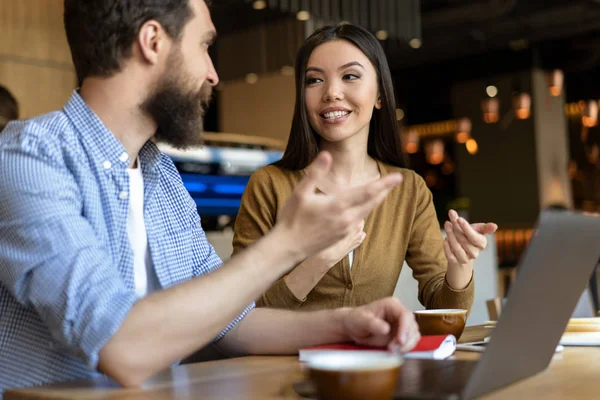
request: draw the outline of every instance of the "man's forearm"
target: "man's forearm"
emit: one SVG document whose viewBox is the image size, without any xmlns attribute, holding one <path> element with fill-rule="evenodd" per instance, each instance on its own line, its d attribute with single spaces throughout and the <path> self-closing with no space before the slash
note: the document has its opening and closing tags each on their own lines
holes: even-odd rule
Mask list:
<svg viewBox="0 0 600 400">
<path fill-rule="evenodd" d="M 282 242 L 282 235 L 277 235 L 275 230 L 212 273 L 155 293 L 139 301 L 132 309 L 117 332 L 101 350 L 99 368 L 124 386 L 138 385 L 156 373 L 208 343 L 275 281 L 297 262 L 301 256 L 290 251 L 292 245 Z"/>
<path fill-rule="evenodd" d="M 307 312 L 296 312 L 285 310 L 258 308 L 253 310 L 232 330 L 218 343 L 219 348 L 229 355 L 264 354 L 295 354 L 299 349 L 319 344 L 340 342 L 349 340 L 343 325 L 344 314 L 351 310 L 344 308 Z"/>
</svg>

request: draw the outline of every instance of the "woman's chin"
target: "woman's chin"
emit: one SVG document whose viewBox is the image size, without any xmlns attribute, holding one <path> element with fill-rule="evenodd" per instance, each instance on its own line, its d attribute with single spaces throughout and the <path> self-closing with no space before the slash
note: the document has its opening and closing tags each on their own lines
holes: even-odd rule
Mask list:
<svg viewBox="0 0 600 400">
<path fill-rule="evenodd" d="M 356 131 L 352 132 L 347 130 L 335 129 L 329 129 L 324 129 L 319 135 L 321 138 L 323 140 L 330 143 L 338 143 L 346 141 L 353 138 L 361 133 Z"/>
</svg>

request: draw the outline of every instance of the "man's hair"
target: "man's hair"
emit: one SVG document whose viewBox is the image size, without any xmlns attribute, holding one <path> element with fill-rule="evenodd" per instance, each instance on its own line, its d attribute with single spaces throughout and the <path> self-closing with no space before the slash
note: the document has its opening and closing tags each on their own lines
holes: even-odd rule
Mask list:
<svg viewBox="0 0 600 400">
<path fill-rule="evenodd" d="M 0 131 L 3 130 L 6 125 L 9 121 L 14 120 L 19 118 L 19 110 L 18 103 L 13 95 L 4 86 L 0 85 Z"/>
<path fill-rule="evenodd" d="M 132 55 L 132 47 L 143 24 L 150 20 L 155 20 L 160 23 L 169 36 L 175 40 L 179 40 L 185 25 L 193 16 L 193 12 L 189 5 L 190 0 L 64 0 L 64 24 L 79 85 L 88 76 L 110 76 L 121 69 L 123 61 Z"/>
</svg>

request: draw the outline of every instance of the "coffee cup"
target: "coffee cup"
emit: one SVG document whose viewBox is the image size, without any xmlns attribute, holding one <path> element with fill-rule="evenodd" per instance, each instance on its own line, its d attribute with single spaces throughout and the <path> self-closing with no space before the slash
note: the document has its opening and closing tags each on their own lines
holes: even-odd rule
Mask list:
<svg viewBox="0 0 600 400">
<path fill-rule="evenodd" d="M 423 310 L 415 311 L 415 316 L 421 335 L 445 335 L 452 334 L 458 340 L 462 334 L 466 323 L 467 315 L 467 310 L 463 309 L 432 309 L 430 310 Z"/>
<path fill-rule="evenodd" d="M 384 351 L 364 351 L 332 351 L 320 352 L 309 357 L 306 364 L 308 375 L 315 387 L 320 400 L 331 400 L 335 399 L 356 400 L 368 399 L 373 400 L 390 400 L 396 387 L 398 375 L 403 361 L 402 356 Z"/>
</svg>

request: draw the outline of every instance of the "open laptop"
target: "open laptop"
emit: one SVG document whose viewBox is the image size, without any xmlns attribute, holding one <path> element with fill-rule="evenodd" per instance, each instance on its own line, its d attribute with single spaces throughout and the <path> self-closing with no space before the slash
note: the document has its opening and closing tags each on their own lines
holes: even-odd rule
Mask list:
<svg viewBox="0 0 600 400">
<path fill-rule="evenodd" d="M 566 211 L 542 211 L 530 243 L 519 263 L 517 280 L 512 284 L 507 302 L 484 352 L 478 361 L 456 360 L 425 360 L 407 359 L 402 367 L 394 399 L 472 399 L 536 374 L 548 366 L 582 292 L 586 288 L 590 276 L 600 259 L 600 215 Z"/>
<path fill-rule="evenodd" d="M 541 212 L 536 230 L 524 255 L 520 260 L 517 279 L 512 285 L 507 302 L 484 352 L 479 361 L 446 360 L 441 363 L 415 363 L 413 375 L 430 375 L 425 379 L 419 379 L 420 383 L 415 386 L 416 380 L 410 379 L 410 365 L 407 360 L 404 371 L 396 398 L 445 398 L 472 399 L 536 374 L 548 366 L 582 292 L 586 288 L 590 276 L 600 259 L 600 215 L 566 211 L 548 211 Z"/>
</svg>

